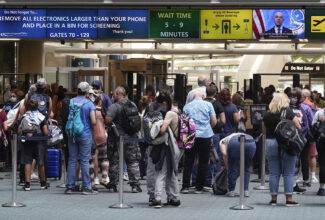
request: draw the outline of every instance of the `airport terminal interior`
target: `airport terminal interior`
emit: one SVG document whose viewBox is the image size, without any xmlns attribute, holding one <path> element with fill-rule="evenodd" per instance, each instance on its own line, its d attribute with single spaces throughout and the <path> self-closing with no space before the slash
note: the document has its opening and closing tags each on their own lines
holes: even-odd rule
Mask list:
<svg viewBox="0 0 325 220">
<path fill-rule="evenodd" d="M 85 81 L 90 84 L 95 80 L 101 81 L 103 92 L 113 99 L 115 89 L 124 84 L 129 90 L 129 99 L 137 103 L 146 93 L 146 88 L 150 85 L 157 92 L 164 84 L 171 88 L 173 96 L 179 107 L 184 107 L 187 95 L 192 90 L 198 88 L 198 79 L 204 76 L 216 85 L 219 92 L 223 89 L 228 89 L 230 94 L 251 95 L 252 100 L 251 105 L 267 105 L 259 101 L 260 90 L 273 85 L 276 92 L 284 92 L 286 88 L 301 87 L 320 94 L 323 100 L 325 95 L 325 1 L 321 0 L 200 0 L 153 0 L 149 1 L 141 0 L 31 0 L 27 1 L 13 0 L 0 1 L 0 102 L 2 106 L 9 102 L 10 90 L 14 88 L 22 92 L 24 98 L 31 86 L 44 77 L 49 87 L 61 86 L 69 97 L 76 97 L 79 83 Z M 45 192 L 36 188 L 38 184 L 37 180 L 31 183 L 33 191 L 25 193 L 17 184 L 17 193 L 12 187 L 12 180 L 17 174 L 12 173 L 12 150 L 5 149 L 0 143 L 0 205 L 12 200 L 24 203 L 27 207 L 10 209 L 0 206 L 0 219 L 180 219 L 233 219 L 324 219 L 325 197 L 316 196 L 319 184 L 312 184 L 303 195 L 294 195 L 294 199 L 300 203 L 300 207 L 288 208 L 279 205 L 275 208 L 269 206 L 269 190 L 253 190 L 261 184 L 261 168 L 252 166 L 251 179 L 259 179 L 258 183 L 250 183 L 250 197 L 245 199 L 245 203 L 255 208 L 244 212 L 228 209 L 244 199 L 239 195 L 240 181 L 238 177 L 235 199 L 213 194 L 212 190 L 200 195 L 190 194 L 181 196 L 182 206 L 176 209 L 165 207 L 159 210 L 147 208 L 146 178 L 139 180 L 144 192 L 137 194 L 130 193 L 128 181 L 124 181 L 124 201 L 134 207 L 129 209 L 113 209 L 107 208 L 121 198 L 117 193 L 107 192 L 104 187 L 99 186 L 99 195 L 89 197 L 80 195 L 68 197 L 63 194 L 66 181 L 66 172 L 62 172 L 62 177 L 49 180 L 51 188 Z M 268 186 L 269 172 L 266 164 L 266 185 Z M 279 188 L 282 194 L 284 184 L 281 179 Z M 182 173 L 178 173 L 179 185 L 181 185 Z M 284 195 L 278 201 L 284 203 Z M 253 110 L 248 106 L 251 116 Z M 259 123 L 260 134 L 262 129 Z"/>
</svg>

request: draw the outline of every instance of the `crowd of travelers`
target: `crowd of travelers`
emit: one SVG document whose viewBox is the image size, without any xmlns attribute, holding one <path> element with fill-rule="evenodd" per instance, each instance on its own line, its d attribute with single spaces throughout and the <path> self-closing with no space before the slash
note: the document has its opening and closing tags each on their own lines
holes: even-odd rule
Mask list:
<svg viewBox="0 0 325 220">
<path fill-rule="evenodd" d="M 239 91 L 232 95 L 229 89 L 218 90 L 217 86 L 205 76 L 199 76 L 198 87 L 190 91 L 187 96 L 185 105 L 181 110 L 173 97 L 173 92 L 170 86 L 161 86 L 156 92 L 151 85 L 146 88 L 143 97 L 135 103 L 128 98 L 129 93 L 134 91 L 125 86 L 118 86 L 111 97 L 103 92 L 103 83 L 95 79 L 91 84 L 80 82 L 74 95 L 58 84 L 48 85 L 44 78 L 40 78 L 29 90 L 27 94 L 15 89 L 8 89 L 4 95 L 5 103 L 0 106 L 0 136 L 2 145 L 9 147 L 13 132 L 18 134 L 19 178 L 24 191 L 31 191 L 31 179 L 39 179 L 41 189 L 47 189 L 49 185 L 47 179 L 47 155 L 49 139 L 53 138 L 53 124 L 57 125 L 63 133 L 62 141 L 57 145 L 64 151 L 67 176 L 65 194 L 75 194 L 94 195 L 99 193 L 98 185 L 102 185 L 108 191 L 118 192 L 119 143 L 121 135 L 125 138 L 124 147 L 125 178 L 129 183 L 132 193 L 141 193 L 140 179 L 146 178 L 149 206 L 158 208 L 168 205 L 177 207 L 181 205 L 181 194 L 193 193 L 198 194 L 213 191 L 231 197 L 236 195 L 235 191 L 240 157 L 240 136 L 245 135 L 245 154 L 244 195 L 249 198 L 249 186 L 251 165 L 259 155 L 258 137 L 263 133 L 266 138 L 266 156 L 271 198 L 270 205 L 277 205 L 280 177 L 283 176 L 286 206 L 295 206 L 300 205 L 293 200 L 293 194 L 303 194 L 311 184 L 319 184 L 318 196 L 325 196 L 325 102 L 317 91 L 312 92 L 307 88 L 286 88 L 284 93 L 276 91 L 273 85 L 258 90 L 256 103 L 268 107 L 260 126 L 251 124 L 249 106 L 253 104 L 253 94 L 249 91 L 244 92 Z M 220 192 L 215 184 L 220 184 L 221 175 L 226 175 L 225 191 Z M 162 194 L 165 189 L 167 196 L 167 202 L 162 204 Z M 294 135 L 284 139 L 284 130 Z M 319 181 L 316 175 L 317 160 L 319 164 Z M 81 184 L 79 185 L 79 173 L 81 173 Z M 182 179 L 181 187 L 178 179 Z M 182 178 L 178 174 L 183 173 Z"/>
</svg>

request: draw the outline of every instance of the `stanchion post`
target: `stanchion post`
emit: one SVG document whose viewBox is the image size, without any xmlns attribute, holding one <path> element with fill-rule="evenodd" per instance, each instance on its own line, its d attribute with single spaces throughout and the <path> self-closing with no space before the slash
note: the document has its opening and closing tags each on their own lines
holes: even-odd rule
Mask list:
<svg viewBox="0 0 325 220">
<path fill-rule="evenodd" d="M 62 172 L 63 178 L 64 183 L 57 186 L 55 187 L 60 188 L 66 188 L 66 165 L 65 156 L 64 149 L 62 149 L 62 155 L 61 153 L 62 157 L 61 156 L 63 163 L 63 165 L 62 163 L 63 167 L 63 171 Z M 61 167 L 61 171 L 62 170 L 62 166 Z"/>
<path fill-rule="evenodd" d="M 116 208 L 120 209 L 133 208 L 132 206 L 124 203 L 123 198 L 123 193 L 124 187 L 123 180 L 123 176 L 124 158 L 124 137 L 122 136 L 120 136 L 119 147 L 119 184 L 118 203 L 117 203 L 113 205 L 109 206 L 109 208 Z"/>
<path fill-rule="evenodd" d="M 266 151 L 266 138 L 265 134 L 263 134 L 262 139 L 262 155 L 261 172 L 261 185 L 259 186 L 254 187 L 255 190 L 268 190 L 269 188 L 269 187 L 265 185 L 265 168 L 266 154 L 265 149 Z"/>
<path fill-rule="evenodd" d="M 250 210 L 254 208 L 244 204 L 244 188 L 245 164 L 245 135 L 240 135 L 240 198 L 239 205 L 234 206 L 229 209 L 236 210 Z"/>
<path fill-rule="evenodd" d="M 12 201 L 1 205 L 3 206 L 1 207 L 25 207 L 26 205 L 22 203 L 16 202 L 16 196 L 17 190 L 16 192 L 17 186 L 17 134 L 13 132 L 11 144 L 12 156 Z"/>
</svg>

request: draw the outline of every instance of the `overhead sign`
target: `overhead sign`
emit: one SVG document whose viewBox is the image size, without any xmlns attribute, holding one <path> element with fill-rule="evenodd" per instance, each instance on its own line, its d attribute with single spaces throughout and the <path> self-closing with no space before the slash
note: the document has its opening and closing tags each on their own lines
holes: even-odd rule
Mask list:
<svg viewBox="0 0 325 220">
<path fill-rule="evenodd" d="M 45 18 L 46 16 L 46 10 L 40 9 L 0 9 L 0 38 L 46 38 L 46 29 L 47 27 Z"/>
<path fill-rule="evenodd" d="M 201 10 L 201 39 L 252 39 L 252 10 Z"/>
<path fill-rule="evenodd" d="M 103 38 L 124 39 L 148 39 L 148 23 L 149 25 L 148 16 L 148 10 L 98 10 L 98 38 L 103 39 Z"/>
<path fill-rule="evenodd" d="M 313 73 L 311 74 L 320 73 L 324 73 L 324 64 L 317 64 L 299 63 L 288 63 L 286 64 L 285 64 L 282 70 L 282 73 Z"/>
<path fill-rule="evenodd" d="M 264 9 L 262 10 L 253 10 L 253 39 L 303 39 L 305 36 L 305 11 L 302 9 Z"/>
<path fill-rule="evenodd" d="M 325 36 L 325 11 L 324 9 L 320 10 L 314 9 L 306 9 L 306 38 L 315 39 L 319 38 L 323 39 Z"/>
<path fill-rule="evenodd" d="M 62 9 L 48 9 L 46 13 L 46 29 L 47 31 L 46 38 L 54 38 L 73 39 L 77 38 L 82 39 L 92 38 L 93 39 L 97 38 L 97 10 L 84 10 Z"/>
<path fill-rule="evenodd" d="M 199 38 L 200 30 L 200 10 L 150 10 L 150 38 Z"/>
</svg>

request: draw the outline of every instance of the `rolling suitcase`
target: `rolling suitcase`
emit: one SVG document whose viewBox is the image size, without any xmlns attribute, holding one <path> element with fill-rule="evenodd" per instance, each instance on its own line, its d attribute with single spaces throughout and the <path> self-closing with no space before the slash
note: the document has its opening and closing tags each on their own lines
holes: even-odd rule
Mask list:
<svg viewBox="0 0 325 220">
<path fill-rule="evenodd" d="M 62 154 L 61 150 L 55 149 L 48 149 L 48 153 L 47 170 L 47 178 L 55 178 L 60 180 L 62 175 Z"/>
</svg>

